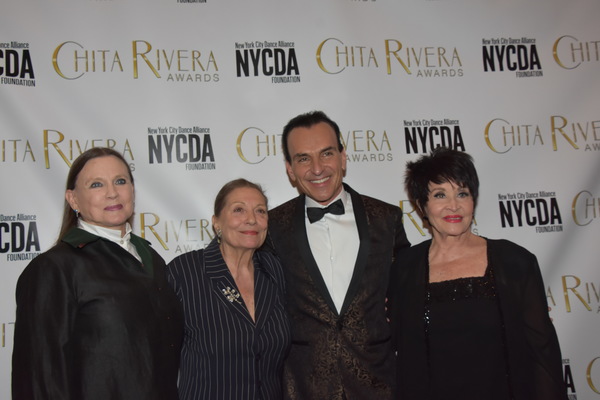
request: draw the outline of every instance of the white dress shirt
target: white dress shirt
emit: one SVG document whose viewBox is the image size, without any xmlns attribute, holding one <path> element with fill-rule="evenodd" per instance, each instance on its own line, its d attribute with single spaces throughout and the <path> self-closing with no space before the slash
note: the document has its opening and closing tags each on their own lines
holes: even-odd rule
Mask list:
<svg viewBox="0 0 600 400">
<path fill-rule="evenodd" d="M 323 206 L 307 196 L 305 203 L 305 221 L 309 244 L 311 251 L 338 312 L 340 312 L 352 277 L 357 257 L 360 242 L 352 205 L 351 196 L 343 189 L 340 194 L 328 205 L 341 198 L 344 205 L 345 212 L 343 215 L 325 214 L 321 220 L 311 223 L 306 215 L 306 207 L 318 207 L 323 208 Z"/>
</svg>

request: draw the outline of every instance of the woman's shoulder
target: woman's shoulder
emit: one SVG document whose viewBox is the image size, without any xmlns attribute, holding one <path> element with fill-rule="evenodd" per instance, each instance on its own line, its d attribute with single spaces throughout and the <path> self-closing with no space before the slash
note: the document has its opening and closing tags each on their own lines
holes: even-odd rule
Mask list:
<svg viewBox="0 0 600 400">
<path fill-rule="evenodd" d="M 62 281 L 67 280 L 74 274 L 80 263 L 75 262 L 77 255 L 75 249 L 66 243 L 60 242 L 59 243 L 32 259 L 20 274 L 19 279 L 19 286 L 24 284 L 31 285 L 35 282 L 51 282 L 57 279 Z"/>
<path fill-rule="evenodd" d="M 433 240 L 429 239 L 416 244 L 409 247 L 403 248 L 398 252 L 398 257 L 413 258 L 417 258 L 423 256 L 424 254 L 428 254 L 429 249 Z"/>
<path fill-rule="evenodd" d="M 192 269 L 196 268 L 203 264 L 203 259 L 204 249 L 200 249 L 198 250 L 193 250 L 182 254 L 172 259 L 167 265 L 167 270 L 173 272 L 181 272 Z"/>
<path fill-rule="evenodd" d="M 515 279 L 521 279 L 526 274 L 539 272 L 539 267 L 537 257 L 527 249 L 515 243 L 505 239 L 486 239 L 488 246 L 488 260 L 490 264 L 494 266 L 497 276 L 511 277 Z"/>
<path fill-rule="evenodd" d="M 277 256 L 269 251 L 261 250 L 256 250 L 256 256 L 261 268 L 265 270 L 278 281 L 283 281 L 283 268 L 278 256 Z"/>
<path fill-rule="evenodd" d="M 497 256 L 502 257 L 502 256 L 509 257 L 535 257 L 532 253 L 524 247 L 518 244 L 506 239 L 494 239 L 484 238 L 486 239 L 489 250 Z"/>
<path fill-rule="evenodd" d="M 282 270 L 282 265 L 278 256 L 271 252 L 267 250 L 257 250 L 256 255 L 261 265 L 265 268 L 269 270 L 273 270 L 280 271 Z"/>
</svg>

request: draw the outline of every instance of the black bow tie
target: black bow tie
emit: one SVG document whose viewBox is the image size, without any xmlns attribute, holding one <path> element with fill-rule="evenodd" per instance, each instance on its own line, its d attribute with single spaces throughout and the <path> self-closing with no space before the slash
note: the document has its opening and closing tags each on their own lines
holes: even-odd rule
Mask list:
<svg viewBox="0 0 600 400">
<path fill-rule="evenodd" d="M 345 212 L 343 202 L 339 199 L 328 206 L 324 208 L 314 207 L 307 207 L 307 215 L 311 224 L 321 219 L 326 213 L 330 213 L 336 215 L 341 215 Z"/>
</svg>

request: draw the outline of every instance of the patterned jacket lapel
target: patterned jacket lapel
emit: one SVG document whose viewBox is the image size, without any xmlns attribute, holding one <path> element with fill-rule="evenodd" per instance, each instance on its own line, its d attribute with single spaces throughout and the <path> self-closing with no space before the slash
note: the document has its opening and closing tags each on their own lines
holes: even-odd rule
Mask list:
<svg viewBox="0 0 600 400">
<path fill-rule="evenodd" d="M 365 209 L 364 204 L 359 194 L 349 187 L 348 185 L 344 184 L 344 188 L 351 197 L 359 238 L 359 249 L 351 281 L 346 294 L 340 314 L 344 314 L 353 300 L 361 286 L 365 283 L 361 281 L 368 262 L 368 256 L 370 252 L 370 238 L 367 212 Z"/>
<path fill-rule="evenodd" d="M 214 239 L 205 250 L 203 254 L 205 271 L 210 280 L 212 290 L 216 298 L 220 301 L 236 315 L 248 322 L 254 325 L 247 309 L 228 268 L 222 256 L 217 242 Z"/>
<path fill-rule="evenodd" d="M 305 221 L 305 196 L 301 195 L 297 199 L 293 222 L 293 226 L 298 228 L 293 230 L 295 236 L 294 240 L 298 243 L 302 258 L 302 262 L 313 281 L 319 293 L 330 309 L 337 316 L 337 310 L 328 290 L 315 259 L 311 251 L 308 239 Z"/>
</svg>

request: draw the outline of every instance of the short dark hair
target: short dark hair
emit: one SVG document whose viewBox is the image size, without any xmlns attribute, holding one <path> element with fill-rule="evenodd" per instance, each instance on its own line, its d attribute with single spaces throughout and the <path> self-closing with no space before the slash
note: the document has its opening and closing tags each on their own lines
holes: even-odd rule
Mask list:
<svg viewBox="0 0 600 400">
<path fill-rule="evenodd" d="M 67 177 L 66 186 L 66 190 L 74 190 L 78 176 L 87 163 L 89 161 L 96 158 L 111 156 L 115 157 L 121 161 L 126 166 L 132 186 L 134 181 L 131 169 L 129 165 L 121 153 L 111 148 L 103 147 L 94 147 L 83 152 L 72 164 Z M 60 242 L 67 232 L 72 228 L 77 226 L 78 222 L 78 218 L 75 212 L 71 208 L 68 202 L 65 200 L 64 204 L 62 224 L 58 238 L 58 242 Z"/>
<path fill-rule="evenodd" d="M 407 162 L 406 166 L 405 181 L 405 187 L 411 201 L 417 205 L 420 211 L 424 211 L 426 205 L 428 201 L 429 191 L 429 183 L 432 182 L 438 184 L 449 182 L 468 188 L 472 197 L 475 205 L 477 204 L 479 185 L 479 179 L 473 162 L 473 158 L 467 153 L 443 147 L 437 147 L 428 155 L 424 155 L 413 162 Z"/>
<path fill-rule="evenodd" d="M 262 188 L 259 184 L 254 183 L 242 178 L 238 178 L 227 183 L 221 188 L 217 195 L 215 199 L 214 206 L 214 214 L 217 218 L 220 215 L 225 206 L 226 201 L 229 194 L 235 190 L 239 188 L 250 188 L 255 189 L 260 192 L 264 199 L 268 208 L 268 200 Z"/>
<path fill-rule="evenodd" d="M 313 111 L 307 113 L 301 114 L 290 120 L 283 129 L 282 138 L 282 147 L 285 159 L 287 162 L 291 163 L 291 157 L 288 146 L 288 141 L 289 133 L 294 129 L 299 127 L 308 128 L 322 122 L 326 123 L 332 127 L 336 135 L 338 144 L 338 150 L 341 152 L 344 148 L 341 139 L 341 132 L 337 123 L 332 120 L 322 111 Z"/>
</svg>

